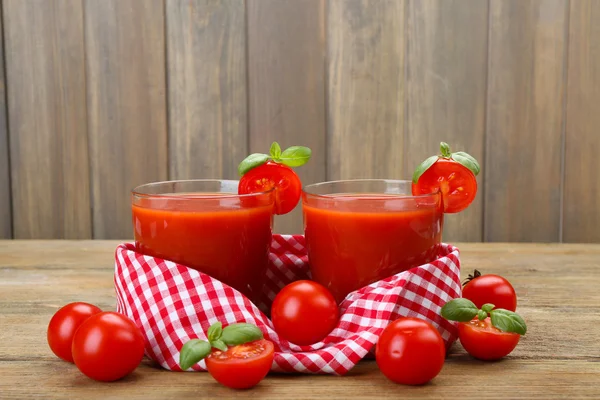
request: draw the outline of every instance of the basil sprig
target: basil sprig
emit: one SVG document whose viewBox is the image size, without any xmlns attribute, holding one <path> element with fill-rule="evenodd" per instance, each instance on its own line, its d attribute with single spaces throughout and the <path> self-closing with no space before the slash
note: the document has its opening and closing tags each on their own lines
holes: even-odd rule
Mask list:
<svg viewBox="0 0 600 400">
<path fill-rule="evenodd" d="M 425 160 L 419 165 L 416 168 L 413 174 L 413 183 L 417 183 L 421 175 L 426 171 L 440 158 L 451 159 L 467 168 L 476 176 L 480 173 L 480 166 L 476 159 L 468 153 L 461 151 L 452 153 L 448 144 L 444 142 L 440 142 L 440 155 L 431 156 Z"/>
<path fill-rule="evenodd" d="M 238 172 L 240 176 L 242 176 L 252 169 L 264 164 L 270 160 L 291 167 L 298 167 L 307 163 L 312 155 L 311 149 L 303 146 L 292 146 L 282 151 L 281 147 L 277 142 L 273 142 L 270 148 L 270 154 L 254 153 L 245 158 L 238 166 Z"/>
<path fill-rule="evenodd" d="M 180 351 L 180 355 L 179 364 L 182 370 L 187 370 L 210 354 L 213 348 L 223 351 L 227 351 L 228 346 L 232 346 L 246 343 L 261 339 L 263 338 L 263 333 L 257 326 L 247 323 L 236 323 L 223 328 L 221 322 L 216 322 L 210 326 L 207 332 L 208 341 L 197 339 L 190 340 L 184 344 Z"/>
<path fill-rule="evenodd" d="M 493 304 L 484 304 L 480 310 L 471 300 L 463 298 L 458 298 L 448 302 L 441 308 L 441 316 L 448 320 L 462 322 L 467 322 L 476 317 L 480 320 L 484 320 L 489 316 L 493 326 L 503 332 L 516 333 L 520 335 L 525 335 L 527 330 L 526 324 L 522 317 L 516 313 L 505 309 L 495 309 Z"/>
</svg>

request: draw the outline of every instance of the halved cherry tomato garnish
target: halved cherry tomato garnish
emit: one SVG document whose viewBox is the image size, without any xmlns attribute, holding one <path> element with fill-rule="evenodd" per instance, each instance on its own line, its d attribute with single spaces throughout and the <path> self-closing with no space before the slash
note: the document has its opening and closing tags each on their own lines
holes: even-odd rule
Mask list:
<svg viewBox="0 0 600 400">
<path fill-rule="evenodd" d="M 273 343 L 264 339 L 259 340 L 231 347 L 226 351 L 215 350 L 205 359 L 207 368 L 212 377 L 220 383 L 228 387 L 236 389 L 245 389 L 250 388 L 258 384 L 269 372 L 273 362 L 274 356 L 274 348 Z"/>
<path fill-rule="evenodd" d="M 500 359 L 512 352 L 517 345 L 520 339 L 519 333 L 504 332 L 498 329 L 491 324 L 490 316 L 481 321 L 476 316 L 472 321 L 459 323 L 459 339 L 462 345 L 469 354 L 476 358 L 483 360 L 495 360 Z"/>
<path fill-rule="evenodd" d="M 293 210 L 297 205 L 301 195 L 302 183 L 297 175 L 290 167 L 271 161 L 269 161 L 264 164 L 251 169 L 243 175 L 239 182 L 238 189 L 238 194 L 247 194 L 267 191 L 274 188 L 275 190 L 275 213 L 279 215 L 285 214 Z"/>
</svg>

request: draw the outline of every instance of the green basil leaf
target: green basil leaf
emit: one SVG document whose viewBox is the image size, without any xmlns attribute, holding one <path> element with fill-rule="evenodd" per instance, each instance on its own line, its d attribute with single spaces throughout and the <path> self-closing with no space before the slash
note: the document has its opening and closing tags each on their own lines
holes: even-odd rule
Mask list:
<svg viewBox="0 0 600 400">
<path fill-rule="evenodd" d="M 225 352 L 229 349 L 228 348 L 226 344 L 221 340 L 213 340 L 215 341 L 211 341 L 212 348 L 213 347 Z"/>
<path fill-rule="evenodd" d="M 216 322 L 210 326 L 207 332 L 207 337 L 208 339 L 211 343 L 216 340 L 220 339 L 222 332 L 222 323 L 220 322 Z"/>
<path fill-rule="evenodd" d="M 450 148 L 448 144 L 444 142 L 440 142 L 440 150 L 442 157 L 448 158 L 452 155 L 451 154 Z"/>
<path fill-rule="evenodd" d="M 413 176 L 413 183 L 417 183 L 421 175 L 428 169 L 437 161 L 439 157 L 437 156 L 431 156 L 421 163 L 415 170 Z"/>
<path fill-rule="evenodd" d="M 452 153 L 451 158 L 455 161 L 459 163 L 469 169 L 476 176 L 480 173 L 480 166 L 476 159 L 467 153 L 463 152 L 455 152 L 457 153 Z"/>
<path fill-rule="evenodd" d="M 179 364 L 182 370 L 187 370 L 204 358 L 208 356 L 211 352 L 212 347 L 208 342 L 198 339 L 194 339 L 196 340 L 191 340 L 184 344 L 180 352 Z"/>
<path fill-rule="evenodd" d="M 250 170 L 261 165 L 266 163 L 269 159 L 269 155 L 258 153 L 253 153 L 247 157 L 239 164 L 238 168 L 238 172 L 241 177 Z"/>
<path fill-rule="evenodd" d="M 489 313 L 493 308 L 494 310 L 495 305 L 490 303 L 485 303 L 481 308 L 484 312 Z"/>
<path fill-rule="evenodd" d="M 280 159 L 282 151 L 280 145 L 279 146 L 278 142 L 273 142 L 270 149 L 270 155 L 272 159 L 276 161 Z"/>
<path fill-rule="evenodd" d="M 302 146 L 293 146 L 288 148 L 281 153 L 280 162 L 290 167 L 298 167 L 303 165 L 307 163 L 310 158 L 312 153 L 310 148 Z"/>
<path fill-rule="evenodd" d="M 485 320 L 488 316 L 488 314 L 487 312 L 483 310 L 479 310 L 477 314 L 478 319 L 481 321 Z"/>
<path fill-rule="evenodd" d="M 522 317 L 515 313 L 511 311 L 503 309 L 495 309 L 490 312 L 491 321 L 492 325 L 502 331 L 506 332 L 517 333 L 521 335 L 525 334 L 527 330 L 526 324 Z"/>
<path fill-rule="evenodd" d="M 222 334 L 221 339 L 226 345 L 233 346 L 261 339 L 263 338 L 263 334 L 261 330 L 256 326 L 252 324 L 246 323 L 235 323 L 237 324 L 232 324 L 224 328 Z"/>
<path fill-rule="evenodd" d="M 467 322 L 473 319 L 477 315 L 479 310 L 474 303 L 467 299 L 463 298 L 458 298 L 448 302 L 442 307 L 441 312 L 442 317 L 448 320 L 463 322 Z"/>
</svg>

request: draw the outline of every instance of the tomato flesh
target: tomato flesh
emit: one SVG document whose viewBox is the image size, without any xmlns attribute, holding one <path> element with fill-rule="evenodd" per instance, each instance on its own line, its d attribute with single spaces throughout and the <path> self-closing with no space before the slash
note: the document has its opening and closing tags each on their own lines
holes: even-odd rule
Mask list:
<svg viewBox="0 0 600 400">
<path fill-rule="evenodd" d="M 376 346 L 376 361 L 383 374 L 389 379 L 397 383 L 409 385 L 418 385 L 425 384 L 438 375 L 443 366 L 445 358 L 445 346 L 441 336 L 435 327 L 428 322 L 417 318 L 407 317 L 402 317 L 388 325 L 381 335 Z"/>
<path fill-rule="evenodd" d="M 301 195 L 302 184 L 297 174 L 291 168 L 281 164 L 270 161 L 254 168 L 245 173 L 240 180 L 238 187 L 238 194 L 246 194 L 264 192 L 274 188 L 275 192 L 275 213 L 279 215 L 285 214 L 293 210 L 298 203 Z"/>
<path fill-rule="evenodd" d="M 57 311 L 51 319 L 48 326 L 47 335 L 48 344 L 55 355 L 64 360 L 73 363 L 72 346 L 73 338 L 77 329 L 80 327 L 83 322 L 93 315 L 100 313 L 102 310 L 94 305 L 82 302 L 74 302 L 64 306 Z"/>
<path fill-rule="evenodd" d="M 444 213 L 456 213 L 462 211 L 468 207 L 475 198 L 477 191 L 477 182 L 474 174 L 467 168 L 461 164 L 450 159 L 440 158 L 421 175 L 417 183 L 412 183 L 412 191 L 413 195 L 427 194 L 440 190 L 444 201 Z"/>
<path fill-rule="evenodd" d="M 517 345 L 520 339 L 520 335 L 516 333 L 503 332 L 493 326 L 489 317 L 482 321 L 476 318 L 468 322 L 459 323 L 459 339 L 462 345 L 469 354 L 476 358 L 487 361 L 500 359 L 511 353 Z"/>
<path fill-rule="evenodd" d="M 72 347 L 74 361 L 79 370 L 87 376 L 98 381 L 113 381 L 121 378 L 132 372 L 140 363 L 144 354 L 144 341 L 141 333 L 133 321 L 121 314 L 113 312 L 102 312 L 91 317 L 82 324 L 75 334 Z"/>
<path fill-rule="evenodd" d="M 515 290 L 511 284 L 504 278 L 497 275 L 490 274 L 488 275 L 482 275 L 473 279 L 467 283 L 463 289 L 462 297 L 470 300 L 479 308 L 488 303 L 494 304 L 495 308 L 501 308 L 515 312 L 517 305 L 517 298 Z"/>
<path fill-rule="evenodd" d="M 273 343 L 264 339 L 259 340 L 228 348 L 226 352 L 215 350 L 205 360 L 208 371 L 214 379 L 225 386 L 236 389 L 248 389 L 258 384 L 267 375 L 271 368 L 274 357 L 274 348 Z"/>
<path fill-rule="evenodd" d="M 339 318 L 339 312 L 337 304 L 332 294 L 323 286 L 315 282 L 307 280 L 301 280 L 292 283 L 283 288 L 274 299 L 271 310 L 271 318 L 276 332 L 283 338 L 293 343 L 301 346 L 314 344 L 325 338 L 335 327 Z"/>
</svg>

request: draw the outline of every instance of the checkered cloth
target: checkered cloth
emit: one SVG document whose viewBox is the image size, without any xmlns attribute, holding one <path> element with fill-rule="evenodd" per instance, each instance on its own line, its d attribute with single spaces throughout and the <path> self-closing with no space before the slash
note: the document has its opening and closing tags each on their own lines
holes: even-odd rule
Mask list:
<svg viewBox="0 0 600 400">
<path fill-rule="evenodd" d="M 141 330 L 145 339 L 145 354 L 168 370 L 181 371 L 178 364 L 180 349 L 189 339 L 204 339 L 209 326 L 219 320 L 225 325 L 237 322 L 247 322 L 257 325 L 276 348 L 272 371 L 329 374 L 343 375 L 371 351 L 387 324 L 401 316 L 412 316 L 428 320 L 439 330 L 447 348 L 457 339 L 457 325 L 440 317 L 440 307 L 451 299 L 460 297 L 461 289 L 459 273 L 460 265 L 458 248 L 445 244 L 440 247 L 439 257 L 434 261 L 376 282 L 349 294 L 340 305 L 341 317 L 337 326 L 323 341 L 309 346 L 297 346 L 279 337 L 265 313 L 278 291 L 291 281 L 310 278 L 303 236 L 274 235 L 263 299 L 256 305 L 238 291 L 205 274 L 175 263 L 137 253 L 133 244 L 123 243 L 116 250 L 116 266 L 114 280 L 117 297 L 117 311 L 130 317 Z M 205 362 L 201 361 L 189 370 L 205 370 Z"/>
</svg>

